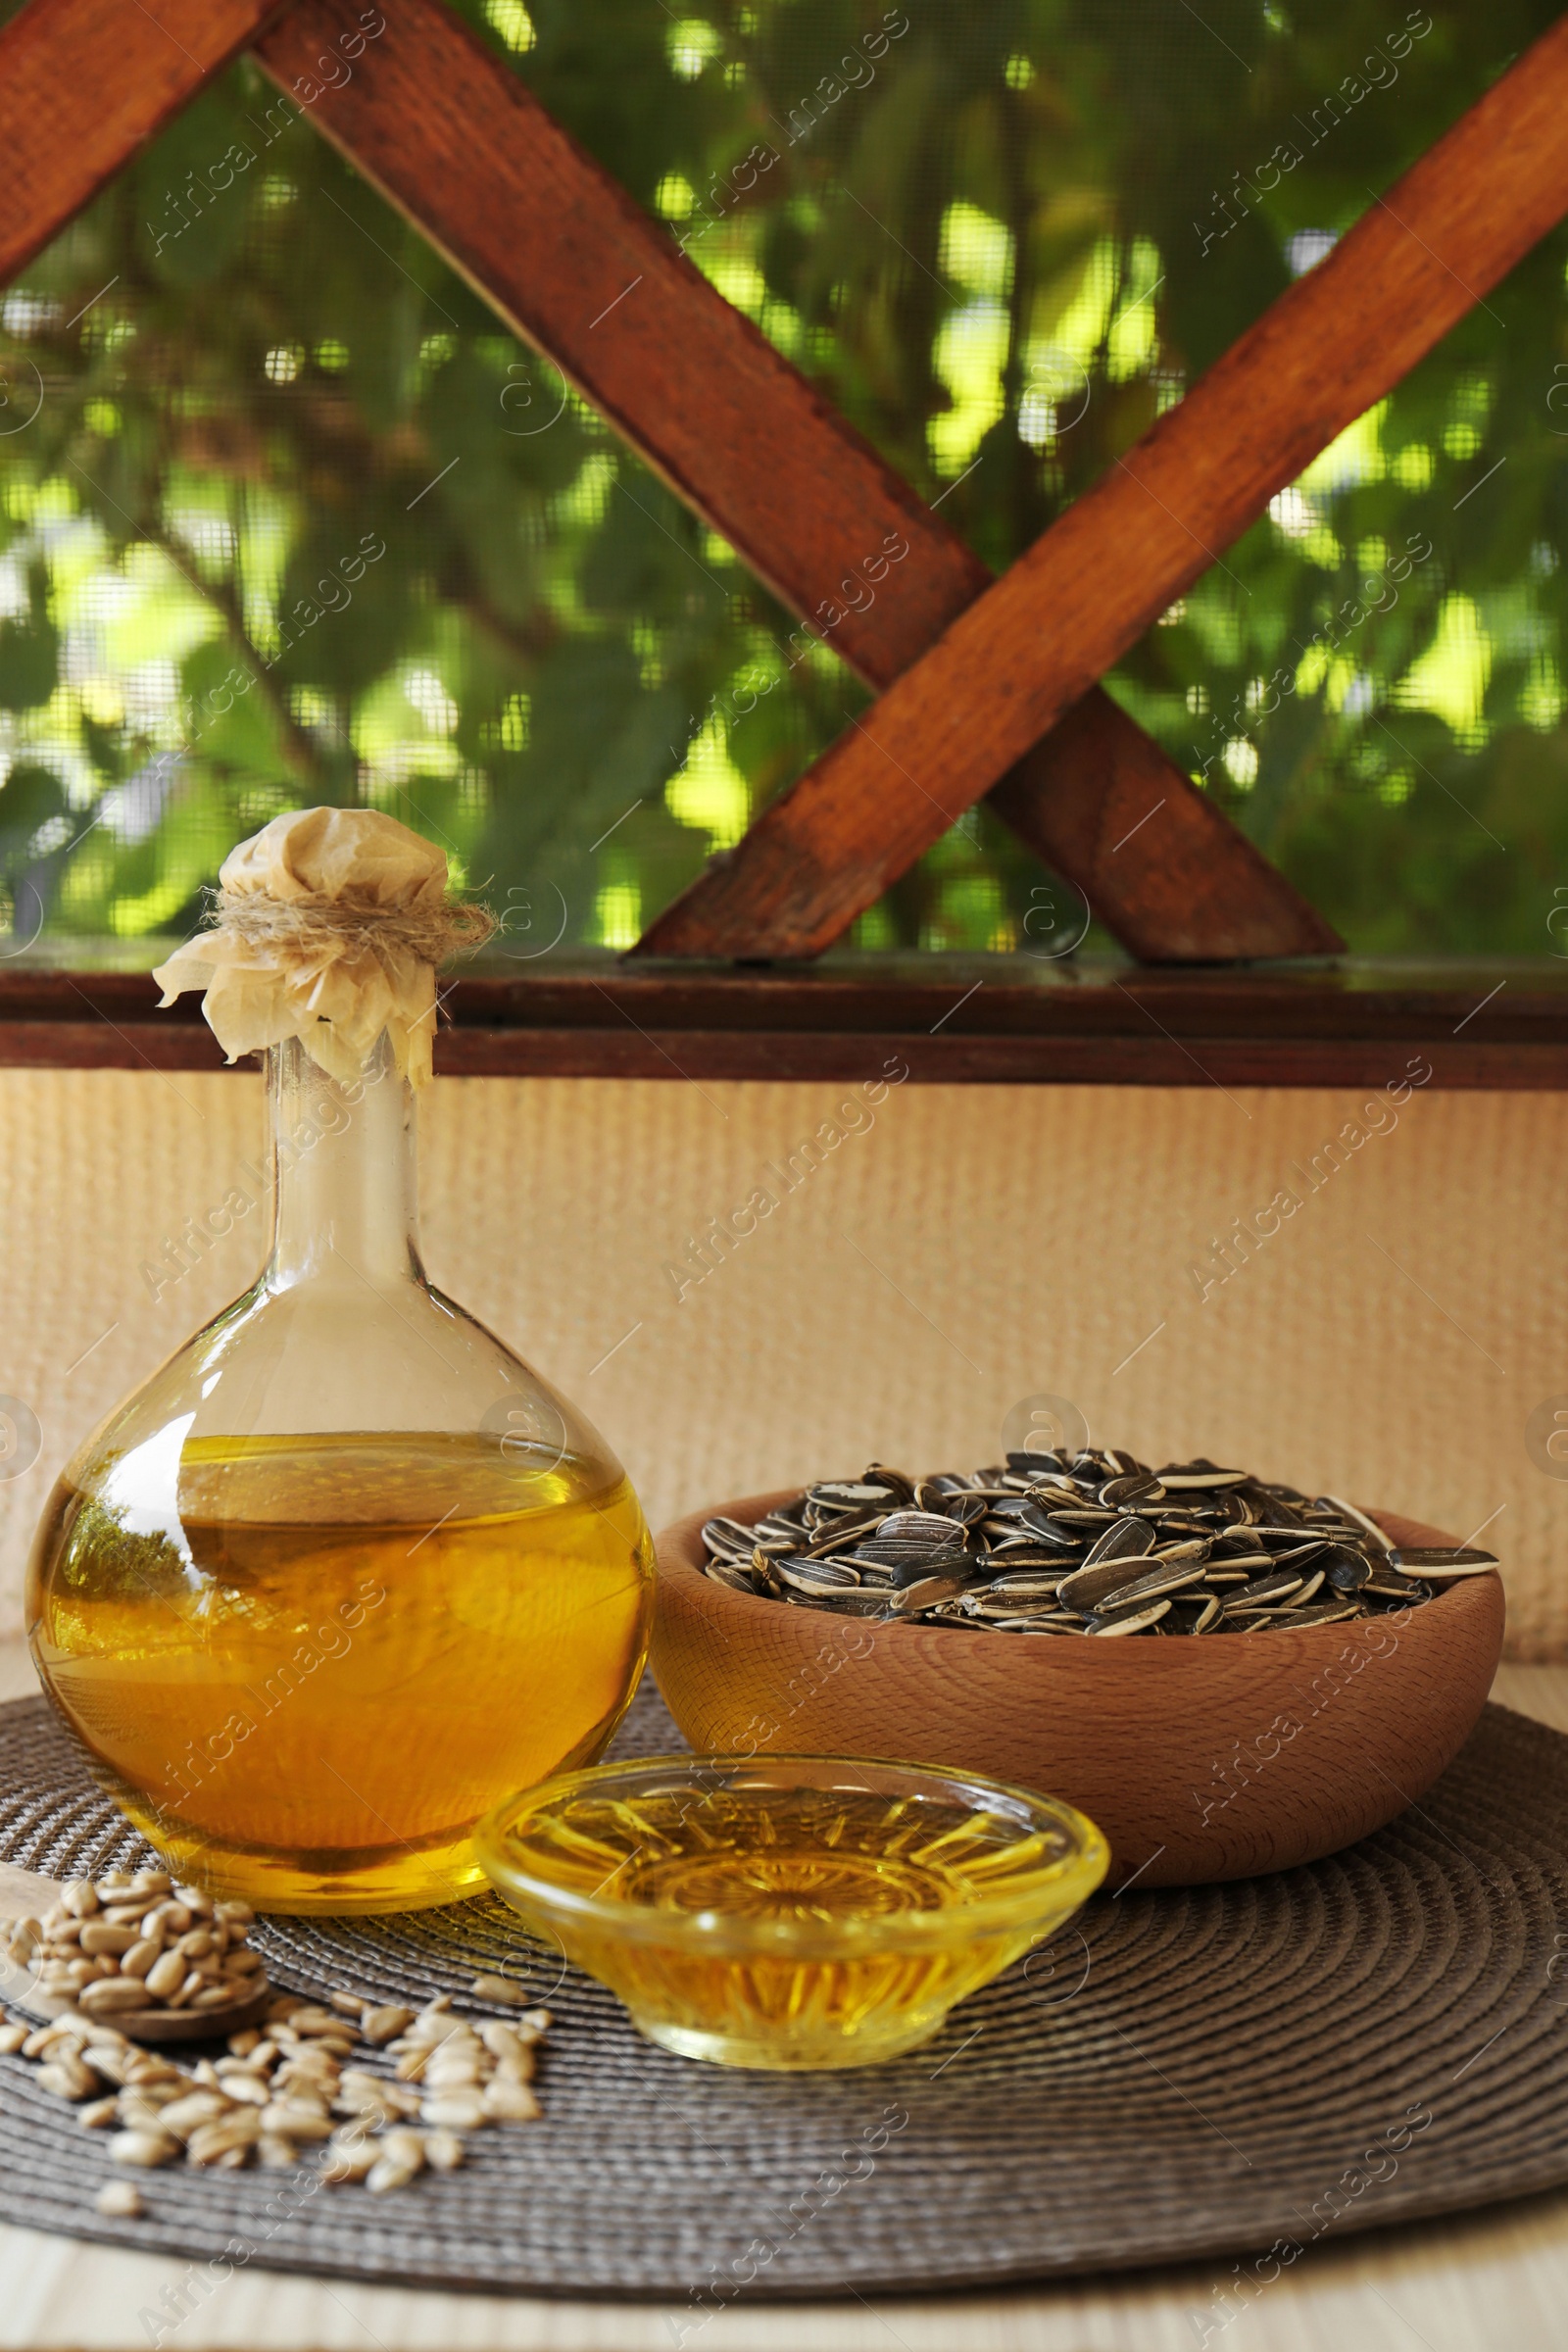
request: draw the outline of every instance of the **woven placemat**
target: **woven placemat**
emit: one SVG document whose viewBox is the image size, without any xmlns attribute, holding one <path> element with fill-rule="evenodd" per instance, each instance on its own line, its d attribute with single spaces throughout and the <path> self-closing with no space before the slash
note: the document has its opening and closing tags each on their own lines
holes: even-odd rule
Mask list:
<svg viewBox="0 0 1568 2352">
<path fill-rule="evenodd" d="M 98 2216 L 92 2199 L 110 2170 L 102 2138 L 81 2129 L 21 2059 L 0 2059 L 0 2211 L 32 2226 L 172 2254 L 442 2287 L 652 2296 L 689 2307 L 678 2340 L 732 2299 L 966 2287 L 1202 2255 L 1255 2259 L 1263 2278 L 1325 2235 L 1514 2196 L 1568 2180 L 1568 1739 L 1492 1706 L 1458 1760 L 1423 1803 L 1360 1846 L 1300 1871 L 1213 1887 L 1100 1898 L 1055 1941 L 960 2008 L 937 2042 L 892 2065 L 835 2076 L 762 2077 L 684 2062 L 641 2041 L 610 1995 L 522 1935 L 516 1918 L 491 1899 L 377 1921 L 269 1920 L 257 1935 L 276 1981 L 316 1994 L 338 1983 L 398 1997 L 465 1987 L 478 1967 L 520 1968 L 557 2014 L 540 2082 L 545 2122 L 473 2134 L 466 2168 L 383 2199 L 284 2175 L 139 2174 L 148 2212 L 133 2224 Z M 0 1709 L 0 1858 L 62 1875 L 146 1859 L 141 1843 L 91 1786 L 77 1752 L 39 1700 Z M 618 1753 L 662 1752 L 681 1744 L 650 1686 L 616 1740 Z"/>
</svg>

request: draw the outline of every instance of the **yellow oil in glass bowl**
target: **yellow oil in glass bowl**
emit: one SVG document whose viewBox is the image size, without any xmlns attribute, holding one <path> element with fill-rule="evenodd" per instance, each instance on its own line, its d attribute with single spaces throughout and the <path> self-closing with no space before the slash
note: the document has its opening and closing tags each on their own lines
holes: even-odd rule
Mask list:
<svg viewBox="0 0 1568 2352">
<path fill-rule="evenodd" d="M 678 2054 L 738 2066 L 781 2070 L 841 2068 L 884 2061 L 932 2037 L 951 2008 L 1067 1922 L 1106 1874 L 1109 1848 L 1094 1824 L 1065 1804 L 1004 1784 L 931 1767 L 810 1756 L 750 1758 L 678 1756 L 573 1772 L 507 1799 L 478 1827 L 475 1851 L 498 1891 L 530 1923 L 619 1996 L 646 2036 Z"/>
</svg>

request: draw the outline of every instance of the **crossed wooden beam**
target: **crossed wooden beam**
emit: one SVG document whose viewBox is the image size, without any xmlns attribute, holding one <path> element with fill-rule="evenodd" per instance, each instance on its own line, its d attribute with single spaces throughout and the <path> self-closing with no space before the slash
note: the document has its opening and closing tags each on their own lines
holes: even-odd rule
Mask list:
<svg viewBox="0 0 1568 2352">
<path fill-rule="evenodd" d="M 1563 18 L 1133 447 L 999 581 L 709 281 L 440 0 L 32 0 L 0 35 L 0 285 L 10 280 L 204 85 L 246 48 L 370 182 L 404 213 L 508 323 L 548 358 L 770 588 L 880 693 L 870 709 L 652 924 L 635 952 L 722 958 L 809 956 L 824 949 L 982 796 L 1143 960 L 1225 960 L 1334 953 L 1338 935 L 1096 682 L 1338 433 L 1398 381 L 1568 209 L 1568 17 Z"/>
</svg>

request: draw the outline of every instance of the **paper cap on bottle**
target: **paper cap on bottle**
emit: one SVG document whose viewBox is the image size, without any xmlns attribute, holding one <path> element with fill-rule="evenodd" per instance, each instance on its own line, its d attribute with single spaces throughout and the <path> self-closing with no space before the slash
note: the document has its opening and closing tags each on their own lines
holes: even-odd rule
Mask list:
<svg viewBox="0 0 1568 2352">
<path fill-rule="evenodd" d="M 297 1036 L 320 1067 L 345 1084 L 357 1079 L 384 1029 L 400 1071 L 417 1087 L 429 1081 L 435 1015 L 435 971 L 449 956 L 480 947 L 495 928 L 487 909 L 449 897 L 447 855 L 386 813 L 361 808 L 320 808 L 282 813 L 231 852 L 223 863 L 210 925 L 154 969 L 167 1004 L 188 989 L 204 990 L 204 1014 L 229 1059 Z"/>
</svg>

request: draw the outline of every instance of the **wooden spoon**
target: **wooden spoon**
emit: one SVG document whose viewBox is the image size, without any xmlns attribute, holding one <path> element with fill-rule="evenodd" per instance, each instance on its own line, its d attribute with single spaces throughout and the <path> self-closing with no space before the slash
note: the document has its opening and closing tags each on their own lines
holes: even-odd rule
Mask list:
<svg viewBox="0 0 1568 2352">
<path fill-rule="evenodd" d="M 150 2044 L 217 2038 L 261 2023 L 275 1992 L 263 1977 L 257 1988 L 230 2002 L 199 2011 L 151 2007 L 145 2010 L 116 2011 L 98 2020 L 133 2041 Z M 0 1922 L 43 1917 L 65 1893 L 64 1883 L 0 1862 Z M 16 1965 L 0 1950 L 0 1993 L 13 2008 L 47 2023 L 75 2006 L 71 1996 L 44 1994 L 37 1990 L 37 1971 Z"/>
</svg>

